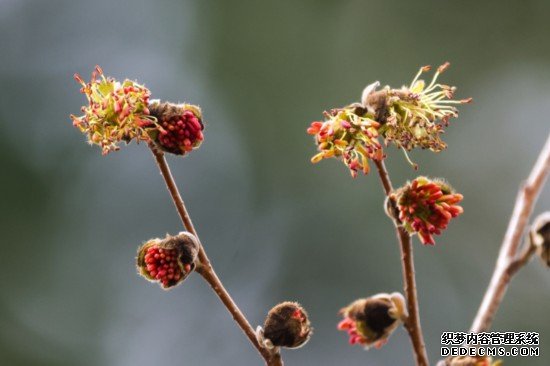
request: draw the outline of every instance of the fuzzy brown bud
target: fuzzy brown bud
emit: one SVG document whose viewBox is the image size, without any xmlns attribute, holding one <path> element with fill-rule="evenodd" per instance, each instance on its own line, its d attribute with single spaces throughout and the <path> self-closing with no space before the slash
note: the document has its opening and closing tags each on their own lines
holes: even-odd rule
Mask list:
<svg viewBox="0 0 550 366">
<path fill-rule="evenodd" d="M 258 326 L 257 333 L 257 337 L 260 344 L 265 348 L 272 349 L 276 347 L 298 348 L 306 344 L 312 333 L 312 329 L 308 318 L 308 314 L 301 305 L 295 302 L 290 302 L 286 301 L 277 305 L 270 310 L 266 318 L 263 329 Z"/>
<path fill-rule="evenodd" d="M 173 288 L 185 280 L 190 273 L 195 269 L 199 246 L 198 242 L 195 236 L 187 232 L 181 232 L 175 236 L 168 235 L 163 239 L 155 238 L 148 241 L 141 246 L 138 251 L 137 262 L 138 273 L 148 280 L 154 282 L 158 282 L 162 288 L 167 289 Z"/>
<path fill-rule="evenodd" d="M 536 247 L 536 251 L 538 255 L 544 264 L 546 266 L 550 268 L 550 210 L 539 215 L 535 220 L 531 228 L 531 236 L 532 244 Z"/>
</svg>

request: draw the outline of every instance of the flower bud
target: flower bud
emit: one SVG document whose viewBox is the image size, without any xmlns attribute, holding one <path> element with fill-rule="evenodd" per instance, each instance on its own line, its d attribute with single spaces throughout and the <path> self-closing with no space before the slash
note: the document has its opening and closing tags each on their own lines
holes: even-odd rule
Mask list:
<svg viewBox="0 0 550 366">
<path fill-rule="evenodd" d="M 531 236 L 532 244 L 536 247 L 536 251 L 538 255 L 546 267 L 550 267 L 550 210 L 539 215 L 535 220 L 531 228 Z"/>
<path fill-rule="evenodd" d="M 199 245 L 195 236 L 187 232 L 181 232 L 175 236 L 168 235 L 163 239 L 152 239 L 143 244 L 138 250 L 137 263 L 139 274 L 151 282 L 158 282 L 162 288 L 167 289 L 173 288 L 185 280 L 188 275 L 195 269 L 195 263 L 199 249 Z"/>
<path fill-rule="evenodd" d="M 341 310 L 340 313 L 344 318 L 338 325 L 338 329 L 347 332 L 349 336 L 349 343 L 353 345 L 358 344 L 363 346 L 367 349 L 374 345 L 377 349 L 384 345 L 389 337 L 399 324 L 408 317 L 405 299 L 401 294 L 396 292 L 391 294 L 384 293 L 375 295 L 371 297 L 357 300 Z"/>
<path fill-rule="evenodd" d="M 157 130 L 151 137 L 159 147 L 164 151 L 178 155 L 184 155 L 194 149 L 198 148 L 204 139 L 203 132 L 204 127 L 200 107 L 188 104 L 162 103 L 155 101 L 149 105 L 150 112 L 157 120 Z"/>
<path fill-rule="evenodd" d="M 122 141 L 128 143 L 132 140 L 145 141 L 149 140 L 148 134 L 150 129 L 154 128 L 154 118 L 150 116 L 148 107 L 150 92 L 146 87 L 130 80 L 126 80 L 121 83 L 112 78 L 106 78 L 100 67 L 96 66 L 91 78 L 90 82 L 86 83 L 79 75 L 75 73 L 75 80 L 82 85 L 81 92 L 86 95 L 89 105 L 81 108 L 85 115 L 79 117 L 72 115 L 73 125 L 88 135 L 89 144 L 96 144 L 102 147 L 103 154 L 118 150 L 118 143 Z"/>
<path fill-rule="evenodd" d="M 298 303 L 286 301 L 277 305 L 270 310 L 266 318 L 263 329 L 258 326 L 257 333 L 257 337 L 260 344 L 264 347 L 270 349 L 277 347 L 298 348 L 306 344 L 311 335 L 312 331 L 307 312 Z"/>
<path fill-rule="evenodd" d="M 463 212 L 463 208 L 457 205 L 464 197 L 460 194 L 456 193 L 447 183 L 440 179 L 431 179 L 421 176 L 410 182 L 391 195 L 396 200 L 399 211 L 399 217 L 405 228 L 410 233 L 417 233 L 422 243 L 428 245 L 435 245 L 433 235 L 439 235 L 447 226 L 451 219 L 458 216 Z"/>
</svg>

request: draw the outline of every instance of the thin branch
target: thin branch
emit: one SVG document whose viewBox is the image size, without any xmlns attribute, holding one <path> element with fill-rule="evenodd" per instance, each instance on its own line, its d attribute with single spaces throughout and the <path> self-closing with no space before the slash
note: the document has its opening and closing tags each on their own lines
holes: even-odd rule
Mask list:
<svg viewBox="0 0 550 366">
<path fill-rule="evenodd" d="M 515 260 L 511 261 L 508 266 L 507 271 L 509 276 L 511 277 L 521 268 L 527 264 L 536 250 L 536 247 L 533 240 L 532 233 L 529 233 L 529 238 L 523 246 L 523 248 Z"/>
<path fill-rule="evenodd" d="M 395 226 L 398 239 L 400 244 L 402 268 L 405 294 L 407 299 L 407 306 L 409 315 L 404 324 L 412 343 L 417 366 L 428 366 L 429 364 L 424 341 L 420 322 L 416 286 L 412 245 L 410 235 L 403 227 L 398 217 L 396 204 L 390 197 L 393 190 L 392 184 L 387 170 L 383 161 L 375 161 L 374 162 L 376 166 L 386 195 L 390 206 L 388 209 L 392 211 L 392 218 Z"/>
<path fill-rule="evenodd" d="M 489 330 L 495 315 L 506 292 L 509 283 L 512 277 L 528 260 L 533 252 L 533 248 L 524 248 L 523 254 L 518 254 L 520 243 L 532 211 L 547 178 L 550 173 L 550 134 L 530 174 L 519 190 L 513 213 L 503 240 L 493 275 L 470 331 L 475 332 L 481 332 Z"/>
<path fill-rule="evenodd" d="M 208 257 L 201 243 L 185 205 L 183 200 L 180 194 L 165 158 L 164 153 L 150 143 L 150 148 L 155 158 L 163 178 L 180 217 L 186 229 L 196 237 L 199 243 L 199 253 L 198 258 L 199 262 L 196 267 L 196 271 L 206 280 L 225 306 L 235 321 L 264 359 L 267 366 L 284 366 L 279 352 L 273 352 L 261 346 L 257 341 L 255 332 L 251 325 L 231 297 L 216 274 Z"/>
</svg>

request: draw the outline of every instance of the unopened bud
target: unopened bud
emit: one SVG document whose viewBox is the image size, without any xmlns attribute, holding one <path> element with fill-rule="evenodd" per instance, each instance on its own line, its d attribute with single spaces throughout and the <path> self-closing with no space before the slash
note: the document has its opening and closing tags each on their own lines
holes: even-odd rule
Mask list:
<svg viewBox="0 0 550 366">
<path fill-rule="evenodd" d="M 536 248 L 536 252 L 546 266 L 550 268 L 550 210 L 539 215 L 535 220 L 531 228 L 531 239 Z"/>
<path fill-rule="evenodd" d="M 195 269 L 195 263 L 199 249 L 199 245 L 195 236 L 187 232 L 182 232 L 175 236 L 168 235 L 163 239 L 154 238 L 148 241 L 138 249 L 137 264 L 139 274 L 150 281 L 159 283 L 163 289 L 168 289 L 173 288 L 185 280 L 190 273 Z"/>
<path fill-rule="evenodd" d="M 270 349 L 277 347 L 298 348 L 306 344 L 311 335 L 312 331 L 307 312 L 297 302 L 284 302 L 277 305 L 270 310 L 267 316 L 263 328 L 258 326 L 257 333 L 258 340 L 263 347 Z"/>
<path fill-rule="evenodd" d="M 340 313 L 344 318 L 338 325 L 338 329 L 347 332 L 349 336 L 349 343 L 362 345 L 367 349 L 374 345 L 377 349 L 384 345 L 389 337 L 401 322 L 405 320 L 408 316 L 405 299 L 401 294 L 396 292 L 391 294 L 384 293 L 375 295 L 368 298 L 357 300 L 341 310 Z"/>
</svg>

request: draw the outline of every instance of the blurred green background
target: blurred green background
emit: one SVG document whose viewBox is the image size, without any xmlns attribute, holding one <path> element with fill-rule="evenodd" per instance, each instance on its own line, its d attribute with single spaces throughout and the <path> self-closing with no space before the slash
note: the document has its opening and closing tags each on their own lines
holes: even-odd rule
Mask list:
<svg viewBox="0 0 550 366">
<path fill-rule="evenodd" d="M 452 67 L 440 80 L 458 86 L 458 98 L 473 96 L 476 103 L 464 107 L 444 136 L 450 147 L 444 153 L 412 152 L 412 157 L 421 167 L 414 173 L 399 151 L 390 150 L 386 164 L 398 186 L 418 174 L 446 177 L 464 196 L 465 214 L 453 222 L 434 247 L 423 247 L 414 240 L 422 323 L 432 363 L 438 359 L 441 332 L 468 330 L 489 280 L 520 181 L 526 177 L 550 130 L 550 3 L 546 1 L 175 1 L 62 1 L 0 0 L 0 186 L 1 190 L 0 365 L 261 365 L 259 357 L 210 290 L 196 274 L 175 291 L 165 292 L 135 275 L 134 250 L 146 239 L 180 231 L 181 225 L 147 147 L 135 144 L 104 157 L 73 127 L 68 116 L 86 102 L 72 76 L 75 71 L 87 78 L 96 63 L 114 78 L 134 78 L 146 84 L 156 98 L 200 104 L 206 117 L 205 144 L 188 157 L 168 159 L 207 250 L 225 284 L 251 322 L 259 325 L 270 307 L 285 299 L 300 301 L 309 311 L 316 333 L 304 349 L 283 352 L 286 365 L 412 365 L 410 342 L 401 328 L 384 348 L 366 352 L 348 345 L 346 335 L 336 331 L 337 311 L 353 299 L 381 292 L 402 291 L 399 254 L 391 223 L 382 211 L 383 194 L 376 174 L 351 179 L 344 166 L 335 160 L 309 164 L 316 147 L 304 129 L 325 110 L 357 100 L 363 87 L 374 80 L 396 86 L 408 83 L 421 65 L 452 61 Z M 548 365 L 550 360 L 550 273 L 534 260 L 513 281 L 493 327 L 501 331 L 538 331 L 541 335 L 541 357 L 507 359 L 506 365 Z M 544 190 L 535 213 L 550 208 L 550 189 Z"/>
</svg>

